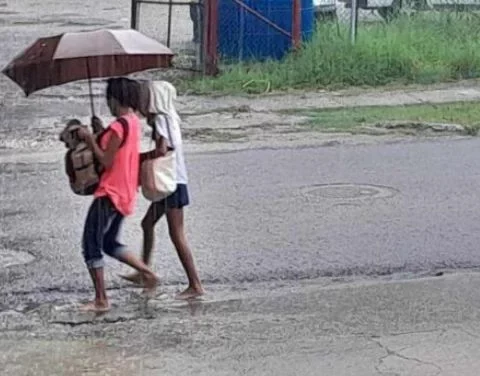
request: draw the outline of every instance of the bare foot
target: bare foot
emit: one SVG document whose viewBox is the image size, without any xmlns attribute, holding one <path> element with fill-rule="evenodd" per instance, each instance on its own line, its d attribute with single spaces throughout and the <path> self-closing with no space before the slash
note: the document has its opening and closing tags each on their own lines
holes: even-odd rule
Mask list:
<svg viewBox="0 0 480 376">
<path fill-rule="evenodd" d="M 144 294 L 145 294 L 149 297 L 153 297 L 155 294 L 157 286 L 159 283 L 159 278 L 153 274 L 150 275 L 146 274 L 143 276 L 144 288 Z"/>
<path fill-rule="evenodd" d="M 144 283 L 144 281 L 142 275 L 139 273 L 132 273 L 134 274 L 126 275 L 120 275 L 120 278 L 133 283 L 137 285 L 143 285 Z"/>
<path fill-rule="evenodd" d="M 108 302 L 104 302 L 100 303 L 96 302 L 90 302 L 88 303 L 83 305 L 79 307 L 79 310 L 83 312 L 87 312 L 104 313 L 109 311 L 111 307 L 110 306 Z"/>
<path fill-rule="evenodd" d="M 178 300 L 188 300 L 195 299 L 201 297 L 205 293 L 202 287 L 195 287 L 189 286 L 186 290 L 176 296 L 177 301 Z"/>
</svg>

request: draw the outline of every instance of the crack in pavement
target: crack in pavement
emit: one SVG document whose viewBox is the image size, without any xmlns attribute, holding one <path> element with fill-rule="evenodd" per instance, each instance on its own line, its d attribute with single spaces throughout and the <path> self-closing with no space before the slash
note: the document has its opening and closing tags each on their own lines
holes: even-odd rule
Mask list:
<svg viewBox="0 0 480 376">
<path fill-rule="evenodd" d="M 246 113 L 263 113 L 268 114 L 281 112 L 278 110 L 271 110 L 255 109 L 247 105 L 239 106 L 231 106 L 217 107 L 209 109 L 199 110 L 200 109 L 194 110 L 190 110 L 179 111 L 179 115 L 183 118 L 192 117 L 203 116 L 213 114 L 220 114 L 229 113 L 233 114 Z"/>
<path fill-rule="evenodd" d="M 8 297 L 13 296 L 25 296 L 39 294 L 59 293 L 64 294 L 78 294 L 91 293 L 91 289 L 86 287 L 77 287 L 75 288 L 71 287 L 52 286 L 48 287 L 41 287 L 33 289 L 27 290 L 20 290 L 4 292 L 0 292 L 0 297 L 4 296 Z M 122 285 L 114 286 L 109 286 L 106 291 L 113 291 L 124 290 L 127 284 Z"/>
<path fill-rule="evenodd" d="M 388 336 L 391 337 L 396 337 L 408 335 L 420 334 L 435 333 L 439 333 L 439 337 L 440 337 L 446 333 L 448 329 L 444 328 L 442 329 L 421 330 L 406 331 L 402 332 L 397 332 L 389 333 Z M 369 339 L 373 341 L 377 339 L 382 339 L 380 338 L 382 337 L 378 336 L 373 335 L 375 336 L 370 336 Z M 358 335 L 364 335 L 364 333 L 355 333 Z"/>
<path fill-rule="evenodd" d="M 154 317 L 123 317 L 109 318 L 105 317 L 100 320 L 93 319 L 80 321 L 68 321 L 60 320 L 50 321 L 50 324 L 67 326 L 73 328 L 81 326 L 97 324 L 111 324 L 124 323 L 133 321 L 150 320 Z"/>
<path fill-rule="evenodd" d="M 463 327 L 461 327 L 460 330 L 461 331 L 469 336 L 471 336 L 471 337 L 476 339 L 480 339 L 480 336 L 475 334 L 474 334 L 465 328 Z"/>
<path fill-rule="evenodd" d="M 414 362 L 420 365 L 424 365 L 432 367 L 436 369 L 436 376 L 440 375 L 444 371 L 441 367 L 434 363 L 422 360 L 418 358 L 414 357 L 409 357 L 399 353 L 411 347 L 409 346 L 396 351 L 390 348 L 386 345 L 382 343 L 380 339 L 369 338 L 370 341 L 378 346 L 387 353 L 379 359 L 375 365 L 375 369 L 379 374 L 384 375 L 396 376 L 400 376 L 400 373 L 394 372 L 385 372 L 380 369 L 384 363 L 385 360 L 390 357 L 394 357 L 411 362 Z"/>
</svg>

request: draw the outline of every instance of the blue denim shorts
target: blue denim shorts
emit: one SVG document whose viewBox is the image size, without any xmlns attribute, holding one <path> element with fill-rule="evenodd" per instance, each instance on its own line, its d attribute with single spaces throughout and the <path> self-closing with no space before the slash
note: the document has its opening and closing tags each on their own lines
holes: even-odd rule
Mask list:
<svg viewBox="0 0 480 376">
<path fill-rule="evenodd" d="M 190 202 L 189 197 L 188 188 L 186 184 L 177 184 L 176 190 L 169 196 L 165 199 L 154 203 L 160 207 L 166 209 L 172 208 L 179 209 L 189 205 Z"/>
<path fill-rule="evenodd" d="M 126 247 L 117 240 L 124 217 L 113 205 L 108 197 L 101 197 L 94 199 L 89 209 L 85 223 L 82 243 L 83 255 L 88 268 L 93 269 L 104 267 L 103 252 L 112 257 L 118 259 Z"/>
</svg>

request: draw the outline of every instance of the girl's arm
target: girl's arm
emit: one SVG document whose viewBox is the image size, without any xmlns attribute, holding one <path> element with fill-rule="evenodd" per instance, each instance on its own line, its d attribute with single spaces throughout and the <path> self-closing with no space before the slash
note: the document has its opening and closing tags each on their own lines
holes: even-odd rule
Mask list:
<svg viewBox="0 0 480 376">
<path fill-rule="evenodd" d="M 96 157 L 103 167 L 107 169 L 111 167 L 113 163 L 114 157 L 120 146 L 122 141 L 115 132 L 111 132 L 111 136 L 109 140 L 105 151 L 101 149 L 96 140 L 94 135 L 87 131 L 82 129 L 83 130 L 79 130 L 79 136 L 84 139 L 90 149 L 92 150 Z"/>
<path fill-rule="evenodd" d="M 165 138 L 161 136 L 157 136 L 156 140 L 155 141 L 155 149 L 140 154 L 140 161 L 141 163 L 146 160 L 156 159 L 157 158 L 165 156 L 167 152 L 167 144 Z"/>
<path fill-rule="evenodd" d="M 140 161 L 142 162 L 146 160 L 156 159 L 157 158 L 162 157 L 166 155 L 168 149 L 167 144 L 167 140 L 162 136 L 160 131 L 158 130 L 162 128 L 162 122 L 166 120 L 161 116 L 157 115 L 154 120 L 152 125 L 153 129 L 153 133 L 155 136 L 155 149 L 148 152 L 142 153 L 140 155 Z"/>
<path fill-rule="evenodd" d="M 104 129 L 102 121 L 98 117 L 94 116 L 92 116 L 91 121 L 91 126 L 94 134 L 98 134 L 102 132 Z"/>
</svg>

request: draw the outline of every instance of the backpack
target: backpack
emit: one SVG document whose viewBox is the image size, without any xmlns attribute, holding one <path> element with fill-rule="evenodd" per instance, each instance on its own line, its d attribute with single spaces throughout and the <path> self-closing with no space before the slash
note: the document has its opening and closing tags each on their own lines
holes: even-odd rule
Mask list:
<svg viewBox="0 0 480 376">
<path fill-rule="evenodd" d="M 62 133 L 61 138 L 69 149 L 65 155 L 65 167 L 66 173 L 69 179 L 70 187 L 75 194 L 83 196 L 94 194 L 98 187 L 103 169 L 101 165 L 86 143 L 78 140 L 75 136 L 77 130 L 84 125 L 69 125 Z M 118 118 L 117 121 L 122 125 L 124 132 L 124 136 L 122 141 L 120 147 L 124 145 L 127 139 L 129 129 L 127 120 L 123 118 Z M 108 128 L 96 135 L 96 142 L 100 144 L 101 138 L 110 130 Z"/>
</svg>

